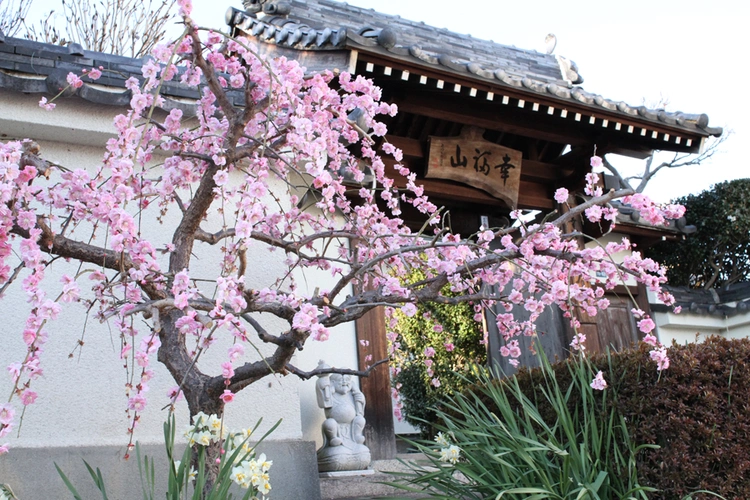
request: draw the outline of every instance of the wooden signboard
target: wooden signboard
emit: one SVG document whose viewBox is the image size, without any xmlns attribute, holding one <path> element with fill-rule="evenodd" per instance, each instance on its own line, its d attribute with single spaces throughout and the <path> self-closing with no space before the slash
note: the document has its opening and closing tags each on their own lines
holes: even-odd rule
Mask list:
<svg viewBox="0 0 750 500">
<path fill-rule="evenodd" d="M 464 127 L 459 137 L 429 137 L 430 145 L 426 178 L 444 179 L 463 183 L 484 191 L 506 202 L 510 208 L 516 208 L 519 190 L 522 158 L 522 153 L 482 139 L 483 129 L 475 127 Z"/>
</svg>

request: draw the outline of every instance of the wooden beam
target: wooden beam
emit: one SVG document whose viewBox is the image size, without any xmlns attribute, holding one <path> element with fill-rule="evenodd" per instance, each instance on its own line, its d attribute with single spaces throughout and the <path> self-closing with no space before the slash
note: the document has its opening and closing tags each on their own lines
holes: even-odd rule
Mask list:
<svg viewBox="0 0 750 500">
<path fill-rule="evenodd" d="M 405 156 L 416 158 L 424 158 L 425 145 L 420 140 L 397 136 L 387 135 L 386 140 L 402 151 Z"/>
<path fill-rule="evenodd" d="M 561 144 L 570 144 L 581 145 L 591 143 L 590 139 L 574 134 L 563 132 L 564 128 L 560 126 L 559 131 L 548 131 L 538 127 L 532 127 L 521 125 L 522 121 L 501 118 L 499 113 L 487 111 L 487 103 L 482 103 L 482 109 L 460 105 L 447 99 L 441 100 L 439 109 L 436 105 L 435 100 L 416 95 L 409 95 L 408 98 L 393 98 L 401 111 L 410 113 L 484 128 L 504 132 L 508 132 L 518 135 L 555 142 Z"/>
<path fill-rule="evenodd" d="M 366 425 L 364 430 L 365 438 L 365 443 L 369 448 L 373 460 L 392 459 L 396 454 L 395 432 L 394 427 L 390 377 L 388 365 L 382 364 L 374 369 L 370 376 L 360 379 L 360 388 L 366 399 L 365 414 Z M 385 317 L 383 309 L 379 307 L 370 311 L 356 321 L 357 346 L 360 370 L 364 370 L 375 361 L 389 357 L 385 327 Z M 371 361 L 366 361 L 368 355 L 372 356 Z"/>
<path fill-rule="evenodd" d="M 522 180 L 542 182 L 558 182 L 573 171 L 571 168 L 561 167 L 552 163 L 528 160 L 524 159 L 522 162 L 522 169 L 521 178 Z"/>
</svg>

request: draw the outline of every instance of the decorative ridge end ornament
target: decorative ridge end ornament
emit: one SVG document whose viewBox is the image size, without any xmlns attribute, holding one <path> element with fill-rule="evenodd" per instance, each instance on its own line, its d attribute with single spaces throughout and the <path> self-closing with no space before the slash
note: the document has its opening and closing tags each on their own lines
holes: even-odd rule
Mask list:
<svg viewBox="0 0 750 500">
<path fill-rule="evenodd" d="M 429 157 L 426 178 L 435 178 L 460 182 L 482 190 L 503 201 L 512 209 L 516 208 L 518 199 L 522 161 L 522 152 L 511 149 L 483 139 L 484 129 L 472 126 L 464 126 L 459 137 L 429 137 Z"/>
<path fill-rule="evenodd" d="M 555 55 L 564 79 L 571 85 L 579 85 L 584 83 L 584 78 L 579 74 L 577 64 L 571 60 L 559 55 Z"/>
<path fill-rule="evenodd" d="M 326 418 L 322 425 L 323 445 L 317 452 L 319 472 L 362 470 L 369 466 L 371 459 L 370 449 L 364 444 L 364 434 L 365 420 L 364 416 L 365 398 L 362 392 L 352 384 L 351 375 L 333 374 L 319 375 L 316 384 L 317 405 L 324 410 Z M 317 368 L 322 369 L 331 368 L 321 359 Z"/>
</svg>

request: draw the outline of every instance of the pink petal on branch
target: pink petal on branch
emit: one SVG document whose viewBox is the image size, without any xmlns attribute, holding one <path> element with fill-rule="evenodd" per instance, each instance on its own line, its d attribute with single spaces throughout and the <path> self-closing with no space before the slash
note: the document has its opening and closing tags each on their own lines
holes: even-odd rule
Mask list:
<svg viewBox="0 0 750 500">
<path fill-rule="evenodd" d="M 10 404 L 5 404 L 0 407 L 0 424 L 6 425 L 12 423 L 14 416 L 15 412 L 13 408 Z"/>
<path fill-rule="evenodd" d="M 56 104 L 48 102 L 47 98 L 46 97 L 42 97 L 39 102 L 39 106 L 44 109 L 48 111 L 49 111 L 53 110 L 56 106 Z"/>
<path fill-rule="evenodd" d="M 598 390 L 603 390 L 607 388 L 607 383 L 603 376 L 603 372 L 599 371 L 593 380 L 590 385 L 593 389 Z"/>
<path fill-rule="evenodd" d="M 37 393 L 26 388 L 20 395 L 21 402 L 26 406 L 33 404 L 37 398 Z"/>
<path fill-rule="evenodd" d="M 569 197 L 569 191 L 565 188 L 560 188 L 555 191 L 554 198 L 557 202 L 558 203 L 562 204 L 567 202 Z"/>
<path fill-rule="evenodd" d="M 66 79 L 69 85 L 76 89 L 80 88 L 83 84 L 83 82 L 79 76 L 74 73 L 71 72 L 67 75 Z"/>
<path fill-rule="evenodd" d="M 228 390 L 224 390 L 224 391 L 220 397 L 220 398 L 225 404 L 233 402 L 235 398 L 235 394 L 231 391 L 227 389 Z"/>
<path fill-rule="evenodd" d="M 637 325 L 640 331 L 647 334 L 654 330 L 655 326 L 656 326 L 654 322 L 651 318 L 647 317 L 639 321 Z"/>
</svg>

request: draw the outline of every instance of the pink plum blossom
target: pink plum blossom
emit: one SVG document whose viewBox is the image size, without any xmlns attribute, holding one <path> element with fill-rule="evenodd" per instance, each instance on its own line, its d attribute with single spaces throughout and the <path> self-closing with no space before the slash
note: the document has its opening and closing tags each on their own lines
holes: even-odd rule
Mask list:
<svg viewBox="0 0 750 500">
<path fill-rule="evenodd" d="M 245 349 L 243 345 L 238 343 L 231 346 L 228 350 L 229 357 L 230 361 L 235 361 L 245 354 Z"/>
<path fill-rule="evenodd" d="M 141 412 L 145 409 L 146 405 L 146 400 L 144 396 L 140 394 L 136 394 L 136 395 L 128 399 L 128 408 L 137 412 Z"/>
<path fill-rule="evenodd" d="M 652 319 L 648 317 L 643 318 L 645 319 L 640 320 L 637 324 L 639 330 L 644 333 L 648 334 L 653 331 L 656 325 Z"/>
<path fill-rule="evenodd" d="M 56 106 L 56 104 L 54 103 L 48 102 L 48 101 L 46 97 L 42 97 L 39 102 L 39 106 L 44 109 L 48 111 L 49 111 L 53 110 Z"/>
<path fill-rule="evenodd" d="M 33 404 L 37 398 L 37 393 L 28 389 L 25 390 L 20 393 L 20 399 L 23 405 L 27 406 Z"/>
<path fill-rule="evenodd" d="M 183 393 L 179 386 L 174 386 L 168 391 L 167 395 L 168 399 L 172 400 L 173 401 L 179 401 L 184 398 Z"/>
<path fill-rule="evenodd" d="M 603 376 L 603 371 L 598 371 L 598 372 L 593 380 L 590 385 L 594 390 L 603 390 L 607 388 L 607 383 Z"/>
<path fill-rule="evenodd" d="M 401 308 L 401 312 L 408 317 L 411 317 L 415 315 L 417 311 L 417 309 L 415 305 L 411 303 L 406 303 L 408 304 L 404 304 Z"/>
<path fill-rule="evenodd" d="M 567 202 L 569 197 L 569 191 L 565 188 L 559 188 L 555 191 L 554 198 L 557 203 L 558 203 L 562 204 Z"/>
<path fill-rule="evenodd" d="M 0 406 L 0 424 L 4 424 L 6 425 L 12 423 L 14 418 L 14 411 L 13 407 L 8 404 L 3 404 L 5 405 Z"/>
<path fill-rule="evenodd" d="M 235 373 L 233 368 L 231 362 L 225 362 L 221 364 L 222 368 L 222 377 L 226 379 L 229 379 L 233 377 Z"/>
<path fill-rule="evenodd" d="M 650 358 L 657 363 L 657 370 L 660 371 L 667 369 L 670 365 L 670 361 L 668 355 L 666 351 L 666 347 L 662 346 L 655 349 L 650 352 Z"/>
<path fill-rule="evenodd" d="M 66 79 L 69 85 L 74 88 L 76 89 L 80 88 L 83 84 L 83 82 L 79 76 L 71 72 L 67 75 Z"/>
<path fill-rule="evenodd" d="M 573 338 L 570 344 L 571 348 L 576 351 L 581 351 L 581 352 L 585 351 L 586 334 L 581 333 L 577 333 Z"/>
<path fill-rule="evenodd" d="M 231 391 L 227 389 L 223 391 L 222 395 L 220 397 L 221 400 L 226 404 L 233 402 L 235 398 L 235 394 Z"/>
<path fill-rule="evenodd" d="M 648 334 L 643 338 L 643 342 L 649 345 L 656 347 L 659 345 L 658 341 L 655 336 L 651 335 L 652 334 Z"/>
</svg>

